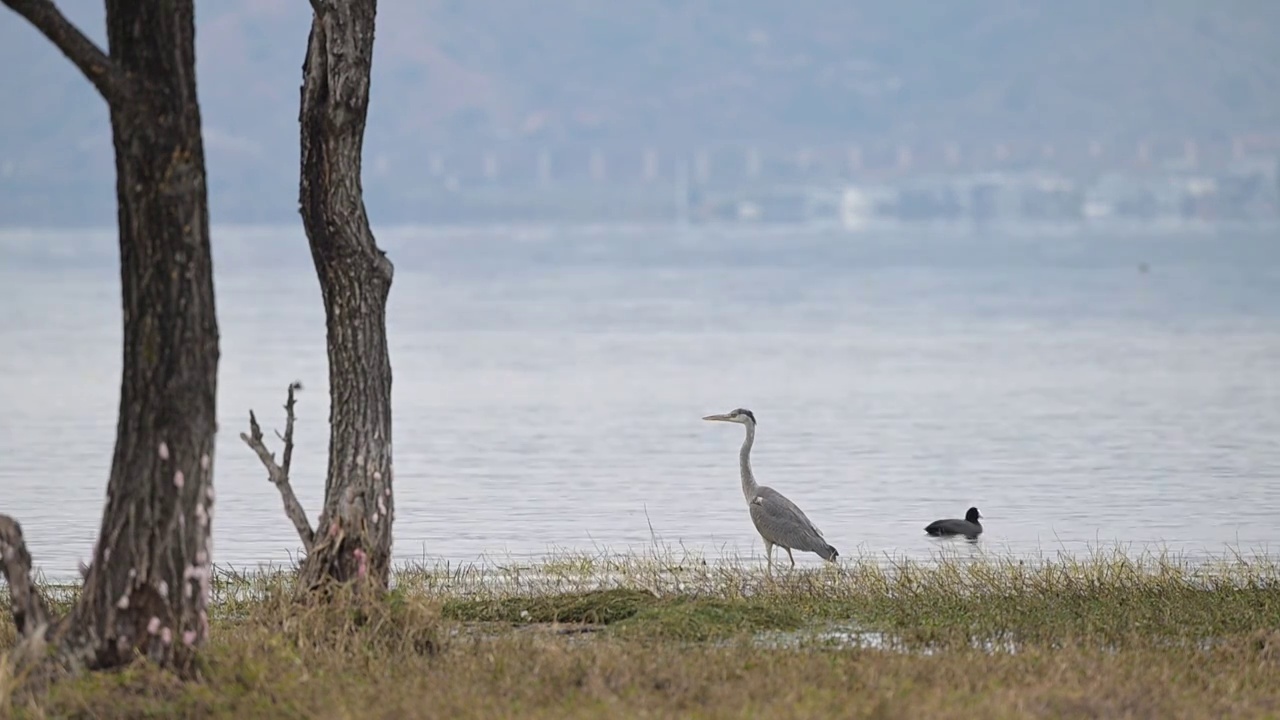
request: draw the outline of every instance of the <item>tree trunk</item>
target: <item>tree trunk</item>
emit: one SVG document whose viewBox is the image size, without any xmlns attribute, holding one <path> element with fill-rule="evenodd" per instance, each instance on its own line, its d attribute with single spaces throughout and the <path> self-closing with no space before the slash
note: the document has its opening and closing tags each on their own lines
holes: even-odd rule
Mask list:
<svg viewBox="0 0 1280 720">
<path fill-rule="evenodd" d="M 331 409 L 329 458 L 324 508 L 313 544 L 302 566 L 301 587 L 310 588 L 329 580 L 367 579 L 384 588 L 389 582 L 393 516 L 392 469 L 391 369 L 386 337 L 385 313 L 394 267 L 375 243 L 363 202 L 361 178 L 362 146 L 368 105 L 376 9 L 376 0 L 312 0 L 314 13 L 304 68 L 300 116 L 301 144 L 300 210 L 323 296 L 326 314 Z"/>
<path fill-rule="evenodd" d="M 21 599 L 31 607 L 19 620 L 19 631 L 35 645 L 47 640 L 57 658 L 73 668 L 97 669 L 123 665 L 139 652 L 164 665 L 186 668 L 208 632 L 207 605 L 210 580 L 216 385 L 219 347 L 214 301 L 201 122 L 195 87 L 194 13 L 192 0 L 106 0 L 109 57 L 69 24 L 49 0 L 3 0 L 52 40 L 93 82 L 109 103 L 116 159 L 124 353 L 117 436 L 101 529 L 81 596 L 66 618 L 50 620 L 27 580 L 14 583 L 15 576 L 27 574 L 30 564 L 17 523 L 0 524 L 0 545 L 15 607 Z M 35 621 L 43 610 L 45 625 Z"/>
</svg>

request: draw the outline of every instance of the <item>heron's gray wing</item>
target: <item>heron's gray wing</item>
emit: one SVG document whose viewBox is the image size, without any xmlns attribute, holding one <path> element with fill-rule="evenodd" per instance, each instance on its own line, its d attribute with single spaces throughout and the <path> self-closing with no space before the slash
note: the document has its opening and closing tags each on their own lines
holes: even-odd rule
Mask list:
<svg viewBox="0 0 1280 720">
<path fill-rule="evenodd" d="M 772 542 L 794 549 L 815 552 L 823 551 L 827 546 L 822 533 L 795 504 L 778 492 L 768 487 L 761 487 L 757 493 L 757 499 L 749 505 L 751 517 L 761 535 Z"/>
</svg>

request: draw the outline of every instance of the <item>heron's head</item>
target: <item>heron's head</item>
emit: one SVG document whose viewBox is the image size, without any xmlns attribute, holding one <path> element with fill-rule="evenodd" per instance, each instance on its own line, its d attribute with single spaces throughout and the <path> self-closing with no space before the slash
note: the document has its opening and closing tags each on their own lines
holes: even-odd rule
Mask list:
<svg viewBox="0 0 1280 720">
<path fill-rule="evenodd" d="M 756 420 L 754 415 L 750 410 L 739 408 L 731 411 L 725 414 L 710 415 L 702 418 L 707 421 L 715 421 L 732 422 L 752 426 L 756 426 Z"/>
<path fill-rule="evenodd" d="M 982 516 L 979 511 L 976 507 L 970 507 L 966 513 L 965 519 L 969 522 L 977 522 Z"/>
</svg>

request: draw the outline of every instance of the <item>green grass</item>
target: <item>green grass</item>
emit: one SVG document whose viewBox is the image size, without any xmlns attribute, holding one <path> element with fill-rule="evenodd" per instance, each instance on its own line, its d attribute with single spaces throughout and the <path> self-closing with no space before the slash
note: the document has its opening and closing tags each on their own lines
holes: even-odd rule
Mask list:
<svg viewBox="0 0 1280 720">
<path fill-rule="evenodd" d="M 305 607 L 293 603 L 291 573 L 221 574 L 216 582 L 212 640 L 203 653 L 203 681 L 185 683 L 145 665 L 63 681 L 33 695 L 0 663 L 0 717 L 592 717 L 596 716 L 965 717 L 1089 716 L 1246 717 L 1280 713 L 1280 567 L 1263 557 L 1195 564 L 1167 556 L 1097 555 L 1087 559 L 1028 563 L 998 558 L 881 564 L 862 559 L 767 577 L 756 564 L 657 554 L 646 556 L 562 555 L 542 564 L 406 568 L 384 600 Z M 13 644 L 12 622 L 0 616 L 0 648 Z"/>
<path fill-rule="evenodd" d="M 462 598 L 444 600 L 443 612 L 446 617 L 460 621 L 522 623 L 571 623 L 610 624 L 631 618 L 641 612 L 658 604 L 659 598 L 642 590 L 620 588 L 541 596 L 462 599 Z"/>
<path fill-rule="evenodd" d="M 847 620 L 891 634 L 904 643 L 955 643 L 980 638 L 1004 638 L 1019 642 L 1049 641 L 1070 635 L 1108 643 L 1157 638 L 1200 638 L 1239 633 L 1280 623 L 1280 566 L 1264 559 L 1195 564 L 1168 556 L 1128 556 L 1118 554 L 1035 563 L 997 558 L 968 561 L 946 560 L 929 564 L 904 562 L 887 565 L 866 560 L 768 577 L 741 564 L 674 563 L 636 557 L 588 559 L 541 568 L 503 568 L 481 579 L 457 572 L 450 591 L 433 578 L 430 570 L 411 570 L 401 578 L 402 587 L 441 598 L 444 617 L 453 620 L 516 623 L 560 622 L 601 624 L 634 633 L 649 628 L 665 637 L 680 638 L 680 626 L 689 627 L 688 639 L 697 640 L 742 631 L 789 629 Z"/>
</svg>

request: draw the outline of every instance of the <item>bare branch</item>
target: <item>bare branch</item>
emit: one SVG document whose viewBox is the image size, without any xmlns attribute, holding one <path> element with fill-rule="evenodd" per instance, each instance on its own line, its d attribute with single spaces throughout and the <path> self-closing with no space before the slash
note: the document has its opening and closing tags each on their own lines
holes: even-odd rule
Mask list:
<svg viewBox="0 0 1280 720">
<path fill-rule="evenodd" d="M 0 0 L 31 23 L 73 63 L 96 88 L 110 105 L 115 105 L 123 95 L 127 80 L 112 59 L 63 15 L 52 0 Z"/>
<path fill-rule="evenodd" d="M 8 581 L 12 614 L 18 631 L 23 638 L 31 638 L 44 633 L 51 620 L 47 603 L 31 579 L 32 559 L 27 548 L 19 523 L 6 515 L 0 515 L 0 571 Z"/>
<path fill-rule="evenodd" d="M 278 489 L 282 497 L 286 513 L 295 526 L 305 550 L 310 553 L 314 543 L 314 531 L 301 504 L 297 498 L 291 486 L 289 476 L 294 446 L 293 440 L 295 392 L 303 386 L 298 382 L 289 384 L 286 405 L 286 425 L 283 437 L 284 447 L 282 464 L 277 464 L 273 453 L 268 450 L 264 442 L 263 434 L 254 414 L 250 411 L 250 434 L 241 433 L 240 437 L 257 455 L 268 472 L 269 479 Z"/>
<path fill-rule="evenodd" d="M 301 390 L 302 386 L 298 380 L 288 386 L 286 403 L 284 407 L 286 411 L 286 427 L 283 439 L 284 445 L 282 469 L 287 480 L 291 467 L 291 463 L 294 447 L 293 438 L 294 420 L 295 392 Z"/>
</svg>

